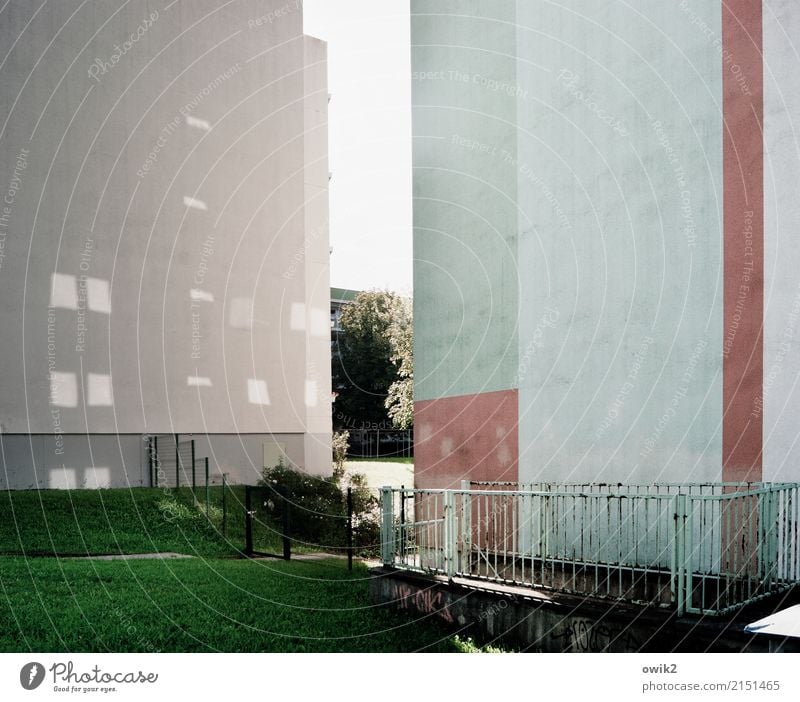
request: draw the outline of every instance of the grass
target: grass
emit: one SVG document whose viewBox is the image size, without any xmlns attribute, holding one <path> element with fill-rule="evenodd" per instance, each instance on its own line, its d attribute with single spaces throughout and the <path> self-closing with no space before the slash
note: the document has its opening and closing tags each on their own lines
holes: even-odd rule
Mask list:
<svg viewBox="0 0 800 702">
<path fill-rule="evenodd" d="M 12 491 L 0 492 L 0 555 L 59 556 L 177 552 L 182 554 L 224 557 L 240 557 L 245 543 L 245 486 L 235 485 L 226 487 L 226 517 L 223 531 L 222 488 L 218 486 L 209 489 L 210 516 L 206 518 L 203 487 L 197 490 L 198 504 L 194 502 L 190 488 L 175 490 L 140 488 L 133 489 Z M 271 521 L 258 499 L 254 497 L 254 547 L 257 552 L 282 553 L 281 523 Z M 298 524 L 306 517 L 296 505 L 292 510 L 296 534 L 292 541 L 292 553 L 339 550 L 345 543 L 311 543 L 301 538 Z"/>
<path fill-rule="evenodd" d="M 358 563 L 351 573 L 342 561 L 294 562 L 211 559 L 112 561 L 1 557 L 0 562 L 0 651 L 84 652 L 190 652 L 203 651 L 250 652 L 405 652 L 421 650 L 443 652 L 474 650 L 429 619 L 417 619 L 370 604 L 367 569 Z"/>
<path fill-rule="evenodd" d="M 133 489 L 54 491 L 8 491 L 0 493 L 0 554 L 41 555 L 88 555 L 163 552 L 172 551 L 194 555 L 217 556 L 234 556 L 244 543 L 244 519 L 230 520 L 231 533 L 229 539 L 222 538 L 221 529 L 221 511 L 214 507 L 211 523 L 200 508 L 195 507 L 189 489 L 171 490 L 137 488 Z M 236 506 L 236 493 L 229 493 L 232 511 Z M 221 501 L 220 489 L 215 487 L 216 499 Z"/>
<path fill-rule="evenodd" d="M 221 489 L 211 490 L 210 519 L 205 518 L 204 505 L 196 505 L 189 490 L 148 489 L 69 491 L 25 491 L 0 493 L 0 651 L 85 652 L 183 652 L 206 651 L 243 652 L 405 652 L 414 651 L 461 652 L 479 650 L 469 641 L 457 637 L 429 617 L 410 616 L 370 603 L 368 569 L 357 561 L 349 572 L 343 558 L 315 562 L 241 559 L 244 538 L 243 487 L 237 485 L 225 492 L 229 515 L 225 539 L 221 532 Z M 96 560 L 73 556 L 173 552 L 195 555 L 190 559 Z"/>
</svg>

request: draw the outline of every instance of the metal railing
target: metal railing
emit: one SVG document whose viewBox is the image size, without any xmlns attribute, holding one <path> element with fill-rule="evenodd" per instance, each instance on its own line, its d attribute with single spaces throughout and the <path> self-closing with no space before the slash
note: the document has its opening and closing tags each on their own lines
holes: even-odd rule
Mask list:
<svg viewBox="0 0 800 702">
<path fill-rule="evenodd" d="M 601 597 L 674 608 L 679 612 L 719 614 L 786 588 L 800 580 L 800 544 L 798 540 L 800 485 L 748 483 L 715 484 L 601 485 L 553 483 L 542 489 L 506 484 L 498 489 L 425 490 L 382 489 L 382 555 L 384 564 L 403 569 L 561 591 L 582 596 Z"/>
</svg>

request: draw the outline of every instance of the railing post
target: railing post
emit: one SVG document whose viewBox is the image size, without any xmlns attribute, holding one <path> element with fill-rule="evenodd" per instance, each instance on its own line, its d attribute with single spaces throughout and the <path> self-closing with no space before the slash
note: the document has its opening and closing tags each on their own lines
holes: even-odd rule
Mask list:
<svg viewBox="0 0 800 702">
<path fill-rule="evenodd" d="M 773 575 L 777 559 L 777 524 L 776 493 L 770 488 L 763 496 L 765 499 L 765 521 L 764 542 L 765 540 L 764 569 L 763 574 L 765 591 L 769 591 L 772 585 Z"/>
<path fill-rule="evenodd" d="M 541 502 L 540 531 L 540 545 L 542 565 L 549 554 L 549 520 L 551 505 L 550 496 L 546 494 Z"/>
<path fill-rule="evenodd" d="M 679 616 L 685 614 L 685 581 L 684 577 L 685 555 L 685 544 L 684 540 L 685 534 L 684 524 L 685 514 L 685 496 L 681 494 L 676 494 L 673 499 L 673 506 L 674 514 L 673 519 L 671 577 L 671 596 Z"/>
<path fill-rule="evenodd" d="M 407 537 L 405 525 L 406 521 L 405 506 L 406 498 L 404 485 L 401 485 L 400 490 L 400 514 L 399 539 L 398 550 L 401 564 L 406 564 L 406 549 Z"/>
<path fill-rule="evenodd" d="M 787 487 L 787 501 L 784 519 L 787 537 L 788 546 L 786 570 L 787 577 L 791 579 L 800 580 L 800 571 L 797 557 L 798 553 L 798 534 L 796 514 L 796 508 L 798 497 L 798 490 L 796 486 Z"/>
<path fill-rule="evenodd" d="M 472 547 L 472 509 L 471 500 L 472 496 L 470 491 L 471 484 L 469 480 L 462 480 L 461 485 L 462 493 L 461 498 L 462 500 L 463 548 L 466 560 L 466 572 L 471 573 Z M 462 564 L 461 571 L 465 570 Z"/>
<path fill-rule="evenodd" d="M 694 502 L 691 496 L 684 495 L 683 505 L 684 525 L 683 529 L 684 533 L 683 541 L 684 547 L 684 556 L 683 573 L 684 583 L 683 587 L 684 611 L 691 611 L 692 607 L 693 583 L 693 573 L 692 560 L 695 548 L 694 541 L 693 515 L 694 513 Z M 701 593 L 701 598 L 700 609 L 704 607 Z"/>
<path fill-rule="evenodd" d="M 756 509 L 749 511 L 748 519 L 752 519 L 753 510 L 755 511 L 757 522 L 755 530 L 756 538 L 756 567 L 755 576 L 759 579 L 763 579 L 764 570 L 764 564 L 766 560 L 764 542 L 766 517 L 764 505 L 766 493 L 757 493 L 755 497 L 756 501 Z M 744 558 L 748 558 L 752 563 L 752 556 L 746 553 Z M 749 575 L 749 567 L 747 571 Z"/>
<path fill-rule="evenodd" d="M 446 574 L 450 579 L 454 576 L 456 571 L 455 562 L 456 544 L 455 493 L 451 490 L 446 490 L 443 495 L 444 499 L 444 542 L 443 546 L 444 552 L 444 569 Z"/>
<path fill-rule="evenodd" d="M 781 507 L 783 488 L 775 488 L 773 493 L 771 529 L 772 531 L 772 548 L 771 550 L 773 562 L 770 571 L 772 579 L 779 579 L 779 560 L 781 527 Z"/>
<path fill-rule="evenodd" d="M 391 487 L 381 487 L 382 505 L 381 547 L 382 555 L 382 561 L 385 566 L 392 566 L 394 563 L 394 538 L 393 515 L 393 491 Z"/>
</svg>

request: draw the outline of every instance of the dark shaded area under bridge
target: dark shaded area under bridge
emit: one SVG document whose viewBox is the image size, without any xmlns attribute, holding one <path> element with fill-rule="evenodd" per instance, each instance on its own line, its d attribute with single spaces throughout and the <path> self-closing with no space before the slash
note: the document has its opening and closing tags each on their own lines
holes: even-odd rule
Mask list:
<svg viewBox="0 0 800 702">
<path fill-rule="evenodd" d="M 621 601 L 479 580 L 475 578 L 447 577 L 382 567 L 371 569 L 371 593 L 374 602 L 387 605 L 417 618 L 434 616 L 463 636 L 472 636 L 479 644 L 492 644 L 528 652 L 761 652 L 778 650 L 800 652 L 800 640 L 779 639 L 743 632 L 746 625 L 781 609 L 800 603 L 800 588 L 796 587 L 739 608 L 727 616 L 687 615 L 678 616 L 674 608 L 642 605 Z"/>
</svg>

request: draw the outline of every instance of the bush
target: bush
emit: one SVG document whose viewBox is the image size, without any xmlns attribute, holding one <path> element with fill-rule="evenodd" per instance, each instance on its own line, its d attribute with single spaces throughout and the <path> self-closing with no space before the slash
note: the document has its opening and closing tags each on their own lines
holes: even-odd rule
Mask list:
<svg viewBox="0 0 800 702">
<path fill-rule="evenodd" d="M 341 479 L 344 473 L 344 464 L 349 448 L 349 431 L 343 431 L 341 432 L 334 432 L 332 439 L 333 465 L 333 474 L 336 479 Z"/>
<path fill-rule="evenodd" d="M 308 545 L 323 548 L 344 548 L 347 543 L 347 503 L 346 488 L 351 486 L 353 498 L 353 536 L 354 544 L 362 554 L 375 552 L 379 542 L 379 500 L 366 485 L 363 475 L 350 476 L 348 484 L 342 485 L 338 476 L 325 478 L 307 475 L 281 464 L 275 467 L 264 470 L 259 485 L 276 489 L 275 497 L 269 500 L 272 519 L 276 527 L 282 523 L 285 502 L 277 494 L 283 492 L 288 500 L 290 507 L 290 531 L 292 539 Z"/>
<path fill-rule="evenodd" d="M 346 504 L 338 484 L 331 478 L 313 477 L 280 464 L 273 468 L 265 469 L 258 484 L 282 491 L 289 503 L 290 511 L 290 526 L 292 538 L 311 544 L 321 546 L 335 546 L 344 543 L 346 531 Z M 281 525 L 285 503 L 276 492 L 272 512 L 276 525 Z"/>
</svg>

